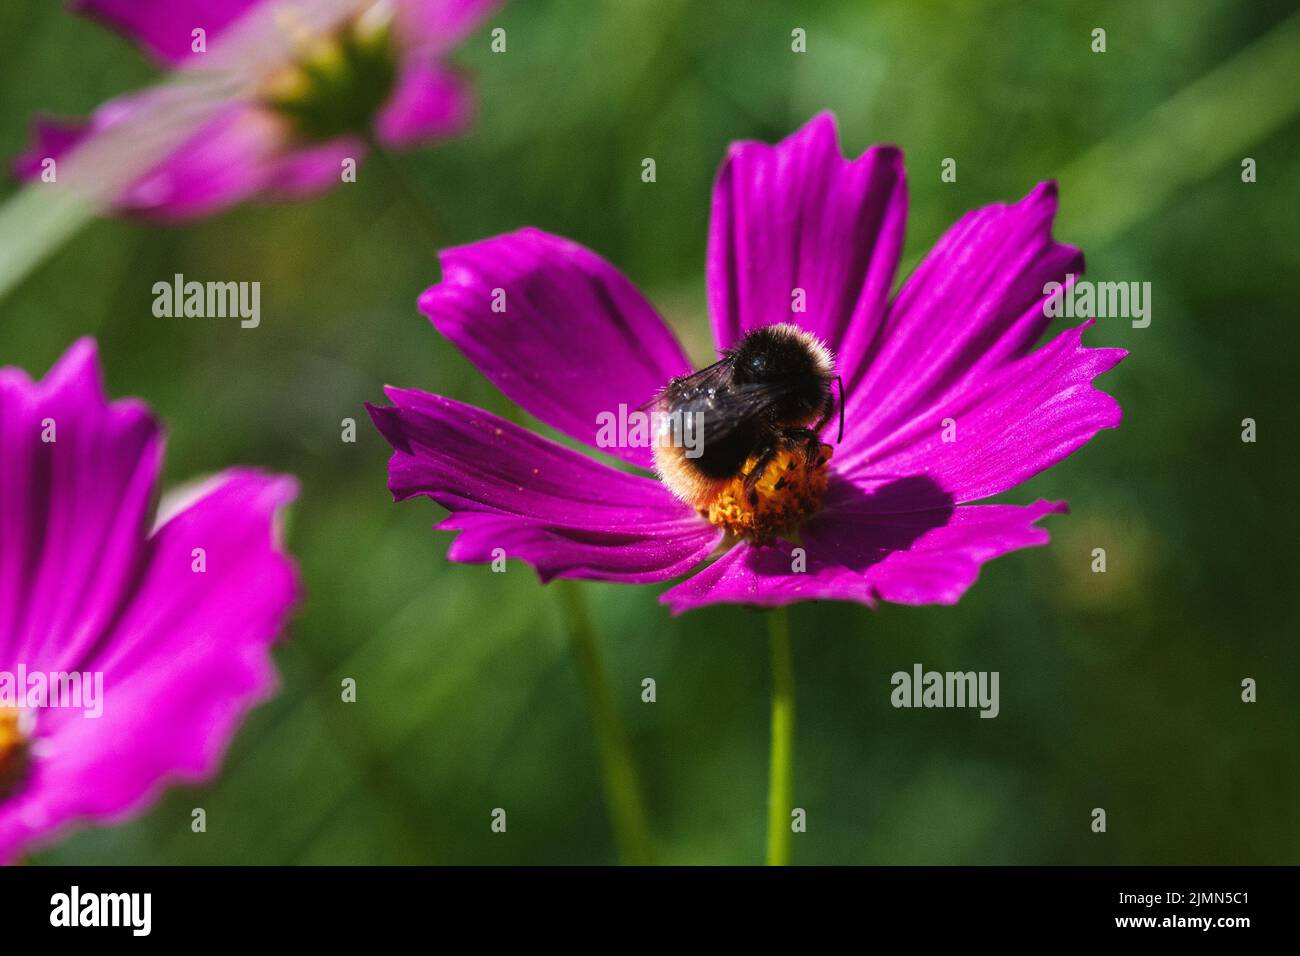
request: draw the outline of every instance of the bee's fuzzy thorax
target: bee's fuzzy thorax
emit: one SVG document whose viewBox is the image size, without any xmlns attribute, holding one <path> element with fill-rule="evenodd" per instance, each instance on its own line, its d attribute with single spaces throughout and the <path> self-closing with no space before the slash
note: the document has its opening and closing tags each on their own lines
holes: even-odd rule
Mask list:
<svg viewBox="0 0 1300 956">
<path fill-rule="evenodd" d="M 818 374 L 828 379 L 835 375 L 835 360 L 831 351 L 821 339 L 810 331 L 794 324 L 780 323 L 768 326 L 765 329 L 776 336 L 788 338 L 792 343 L 803 348 L 813 360 Z"/>
</svg>

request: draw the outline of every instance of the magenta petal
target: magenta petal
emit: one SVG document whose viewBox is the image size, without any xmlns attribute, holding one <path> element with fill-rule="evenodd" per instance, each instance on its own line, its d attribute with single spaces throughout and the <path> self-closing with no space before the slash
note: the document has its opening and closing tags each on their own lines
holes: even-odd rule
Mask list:
<svg viewBox="0 0 1300 956">
<path fill-rule="evenodd" d="M 750 329 L 777 322 L 795 322 L 817 334 L 837 354 L 840 371 L 846 376 L 853 375 L 879 328 L 901 250 L 907 209 L 906 187 L 901 152 L 891 147 L 874 147 L 852 162 L 842 156 L 832 114 L 821 114 L 776 146 L 747 141 L 733 145 L 715 183 L 707 262 L 710 309 L 719 350 L 728 347 Z M 794 289 L 803 289 L 806 312 L 793 313 Z"/>
<path fill-rule="evenodd" d="M 844 600 L 872 605 L 881 600 L 904 604 L 955 603 L 976 578 L 982 563 L 1013 550 L 1046 543 L 1049 535 L 1033 523 L 1046 514 L 1064 512 L 1064 503 L 1038 502 L 1028 507 L 992 505 L 895 512 L 864 509 L 855 512 L 827 510 L 805 525 L 801 538 L 807 570 L 795 572 L 794 545 L 781 541 L 768 545 L 740 544 L 709 567 L 661 595 L 675 614 L 713 603 L 740 603 L 771 607 L 812 599 Z"/>
<path fill-rule="evenodd" d="M 504 0 L 399 0 L 397 9 L 399 29 L 404 43 L 426 54 L 442 53 L 459 43 L 485 19 L 503 5 Z"/>
<path fill-rule="evenodd" d="M 353 159 L 359 164 L 367 152 L 367 146 L 359 137 L 345 136 L 332 141 L 315 145 L 290 149 L 266 159 L 264 187 L 269 197 L 279 199 L 298 199 L 317 194 L 340 183 L 344 159 Z"/>
<path fill-rule="evenodd" d="M 673 377 L 689 372 L 691 367 L 671 331 L 631 282 L 603 259 L 579 245 L 535 229 L 526 229 L 441 252 L 443 281 L 422 294 L 420 308 L 442 332 L 510 398 L 540 420 L 596 448 L 599 415 L 636 411 Z M 606 452 L 643 467 L 651 467 L 652 457 L 649 445 L 604 448 Z"/>
<path fill-rule="evenodd" d="M 1084 348 L 1081 338 L 1089 324 L 1066 331 L 1039 350 L 982 374 L 968 376 L 907 422 L 902 422 L 875 444 L 860 443 L 833 458 L 833 468 L 850 481 L 864 488 L 893 476 L 924 475 L 959 502 L 975 501 L 1007 490 L 1060 461 L 1091 439 L 1100 429 L 1117 427 L 1123 414 L 1116 400 L 1093 385 L 1093 379 L 1118 363 L 1127 352 L 1111 348 Z M 951 420 L 955 441 L 944 442 L 946 420 Z"/>
<path fill-rule="evenodd" d="M 721 535 L 650 478 L 628 474 L 540 437 L 480 409 L 422 392 L 387 388 L 393 407 L 368 407 L 373 421 L 395 450 L 389 463 L 390 488 L 396 500 L 426 495 L 453 513 L 438 527 L 462 531 L 450 550 L 452 560 L 490 562 L 496 547 L 535 566 L 544 580 L 557 576 L 587 577 L 636 583 L 665 580 L 706 558 Z"/>
<path fill-rule="evenodd" d="M 144 538 L 162 453 L 161 433 L 146 407 L 135 401 L 106 401 L 93 340 L 83 339 L 72 346 L 40 383 L 32 383 L 20 369 L 0 369 L 0 667 L 21 661 L 31 668 L 74 668 L 86 649 L 102 638 L 114 617 L 133 578 Z"/>
<path fill-rule="evenodd" d="M 803 538 L 810 555 L 851 570 L 862 569 L 869 588 L 865 599 L 905 604 L 954 604 L 975 581 L 984 563 L 1011 551 L 1049 543 L 1048 532 L 1034 524 L 1045 515 L 1066 513 L 1066 502 L 1039 501 L 1027 506 L 1003 505 L 966 505 L 947 510 L 888 514 L 826 512 L 822 518 L 809 523 Z M 946 512 L 944 523 L 930 527 L 930 523 Z"/>
<path fill-rule="evenodd" d="M 555 578 L 576 578 L 633 584 L 661 582 L 690 571 L 708 557 L 721 538 L 721 533 L 707 523 L 683 518 L 677 522 L 654 527 L 630 526 L 625 531 L 596 530 L 564 524 L 550 524 L 507 516 L 468 512 L 455 514 L 436 526 L 438 530 L 460 530 L 448 552 L 449 560 L 467 563 L 488 563 L 498 556 L 521 559 L 535 567 L 543 583 Z"/>
<path fill-rule="evenodd" d="M 298 590 L 293 565 L 274 545 L 273 522 L 277 510 L 295 497 L 294 480 L 234 469 L 218 477 L 203 496 L 164 525 L 150 539 L 138 581 L 111 634 L 77 667 L 104 673 L 103 715 L 92 719 L 79 710 L 49 708 L 37 711 L 32 775 L 15 797 L 0 803 L 0 860 L 12 856 L 17 848 L 78 820 L 115 821 L 150 800 L 168 780 L 200 781 L 212 775 L 242 715 L 272 691 L 277 680 L 268 649 L 282 627 Z M 193 570 L 194 548 L 205 549 L 206 571 Z"/>
<path fill-rule="evenodd" d="M 73 8 L 103 22 L 138 44 L 164 64 L 176 64 L 192 55 L 193 29 L 204 28 L 208 42 L 262 0 L 74 0 Z"/>
<path fill-rule="evenodd" d="M 115 205 L 120 209 L 163 221 L 182 221 L 220 211 L 252 196 L 269 185 L 279 169 L 279 153 L 284 141 L 284 132 L 280 123 L 271 114 L 243 105 L 235 105 L 203 128 L 128 189 Z M 337 163 L 333 168 L 334 182 L 338 175 Z"/>
<path fill-rule="evenodd" d="M 450 136 L 463 130 L 471 121 L 473 114 L 473 98 L 468 86 L 452 71 L 420 62 L 417 58 L 408 58 L 402 66 L 394 92 L 375 122 L 376 134 L 384 145 L 393 148 L 403 148 L 428 140 Z"/>
<path fill-rule="evenodd" d="M 849 421 L 854 422 L 852 444 L 868 443 L 889 433 L 967 379 L 1019 357 L 1039 340 L 1051 320 L 1043 315 L 1044 285 L 1083 271 L 1083 257 L 1077 248 L 1054 242 L 1050 232 L 1058 204 L 1055 184 L 1043 183 L 1014 205 L 990 205 L 967 214 L 941 238 L 891 302 L 882 332 L 860 373 L 847 380 Z"/>
<path fill-rule="evenodd" d="M 113 201 L 114 210 L 161 222 L 181 222 L 218 212 L 260 194 L 288 200 L 312 195 L 339 183 L 345 157 L 360 161 L 366 154 L 366 144 L 355 136 L 317 145 L 292 148 L 283 121 L 268 111 L 237 102 L 227 108 L 120 193 Z M 147 93 L 123 96 L 102 105 L 87 123 L 76 125 L 43 122 L 36 124 L 36 142 L 14 162 L 15 173 L 29 177 L 39 174 L 41 159 L 48 155 L 57 159 L 87 135 L 104 131 L 140 110 Z"/>
<path fill-rule="evenodd" d="M 85 138 L 89 131 L 89 123 L 84 120 L 65 121 L 46 117 L 39 117 L 32 122 L 31 143 L 28 149 L 15 157 L 11 166 L 13 174 L 17 179 L 24 180 L 40 176 L 44 159 L 58 160 Z"/>
</svg>

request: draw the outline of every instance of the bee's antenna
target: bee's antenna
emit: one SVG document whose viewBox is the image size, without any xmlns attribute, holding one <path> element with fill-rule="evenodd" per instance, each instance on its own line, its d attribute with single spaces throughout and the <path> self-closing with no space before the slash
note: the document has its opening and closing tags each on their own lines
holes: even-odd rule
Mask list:
<svg viewBox="0 0 1300 956">
<path fill-rule="evenodd" d="M 840 413 L 839 434 L 837 440 L 837 444 L 841 443 L 843 438 L 845 409 L 844 402 L 844 390 L 841 376 L 837 376 L 836 380 L 839 386 L 840 396 Z"/>
</svg>

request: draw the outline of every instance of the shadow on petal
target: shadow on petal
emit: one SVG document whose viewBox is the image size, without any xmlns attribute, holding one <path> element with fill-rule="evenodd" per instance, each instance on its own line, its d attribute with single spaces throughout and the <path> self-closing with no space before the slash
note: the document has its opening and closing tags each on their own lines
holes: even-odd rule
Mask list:
<svg viewBox="0 0 1300 956">
<path fill-rule="evenodd" d="M 795 542 L 783 539 L 764 544 L 741 542 L 708 567 L 660 596 L 677 613 L 712 603 L 738 603 L 770 608 L 813 599 L 844 600 L 873 605 L 879 597 L 870 570 L 900 552 L 907 552 L 926 535 L 944 527 L 955 511 L 952 499 L 933 480 L 923 476 L 907 476 L 868 490 L 840 481 L 831 488 L 826 509 L 804 524 Z"/>
</svg>

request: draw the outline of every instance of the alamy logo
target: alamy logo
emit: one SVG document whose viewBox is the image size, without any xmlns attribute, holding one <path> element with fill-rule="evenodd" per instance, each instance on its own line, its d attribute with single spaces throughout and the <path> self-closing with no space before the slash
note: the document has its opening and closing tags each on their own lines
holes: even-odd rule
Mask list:
<svg viewBox="0 0 1300 956">
<path fill-rule="evenodd" d="M 0 670 L 0 707 L 36 709 L 47 708 L 82 709 L 85 717 L 94 719 L 102 716 L 104 707 L 103 690 L 103 672 L 28 671 L 25 664 L 20 663 L 16 672 Z"/>
<path fill-rule="evenodd" d="M 995 718 L 999 712 L 999 672 L 948 672 L 924 671 L 921 663 L 915 663 L 911 673 L 903 671 L 895 672 L 890 679 L 894 689 L 891 693 L 891 705 L 896 708 L 980 708 L 980 718 Z"/>
<path fill-rule="evenodd" d="M 1096 283 L 1086 280 L 1074 281 L 1076 277 L 1072 273 L 1066 275 L 1066 284 L 1049 280 L 1043 287 L 1043 294 L 1049 297 L 1043 302 L 1043 315 L 1050 318 L 1130 318 L 1133 328 L 1147 328 L 1151 321 L 1151 282 L 1106 282 Z"/>
<path fill-rule="evenodd" d="M 56 893 L 51 898 L 50 925 L 56 927 L 130 927 L 135 937 L 148 936 L 151 931 L 151 893 L 81 893 L 78 886 L 73 885 L 68 893 Z"/>
<path fill-rule="evenodd" d="M 684 448 L 684 457 L 694 459 L 703 455 L 704 412 L 630 410 L 626 404 L 619 404 L 617 412 L 603 411 L 596 415 L 596 446 L 602 448 L 618 447 L 623 448 L 648 447 L 656 445 Z"/>
<path fill-rule="evenodd" d="M 257 328 L 260 323 L 260 282 L 211 281 L 207 282 L 185 281 L 184 275 L 177 273 L 171 283 L 160 281 L 153 285 L 154 302 L 152 311 L 155 317 L 217 318 L 238 317 L 242 328 Z"/>
</svg>

